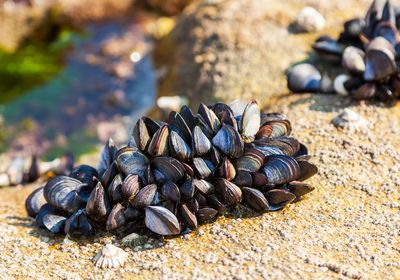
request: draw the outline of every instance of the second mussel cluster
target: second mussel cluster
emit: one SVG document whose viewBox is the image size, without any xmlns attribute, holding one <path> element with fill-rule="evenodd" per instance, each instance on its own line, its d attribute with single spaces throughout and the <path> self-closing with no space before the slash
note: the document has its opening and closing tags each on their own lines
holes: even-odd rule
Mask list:
<svg viewBox="0 0 400 280">
<path fill-rule="evenodd" d="M 29 215 L 35 218 L 37 225 L 55 233 L 67 234 L 71 236 L 89 236 L 100 230 L 119 235 L 148 231 L 161 235 L 176 235 L 196 229 L 199 224 L 213 221 L 217 216 L 231 213 L 238 205 L 261 212 L 279 210 L 315 189 L 303 181 L 317 173 L 317 167 L 308 161 L 309 157 L 306 147 L 293 137 L 289 136 L 292 129 L 290 121 L 281 113 L 262 113 L 257 102 L 253 101 L 247 104 L 237 100 L 229 106 L 218 102 L 212 106 L 200 105 L 196 115 L 186 105 L 178 112 L 170 112 L 168 122 L 155 121 L 147 117 L 140 118 L 134 127 L 132 140 L 126 146 L 118 149 L 111 139 L 107 142 L 97 169 L 86 165 L 79 166 L 68 176 L 58 176 L 48 181 L 45 186 L 37 189 L 26 199 L 26 208 Z"/>
<path fill-rule="evenodd" d="M 307 92 L 335 92 L 341 95 L 349 95 L 356 99 L 376 99 L 386 102 L 391 103 L 400 98 L 400 73 L 399 69 L 400 53 L 399 29 L 400 25 L 400 10 L 388 0 L 379 0 L 373 2 L 364 18 L 355 18 L 345 22 L 343 31 L 337 40 L 327 36 L 320 36 L 312 46 L 320 58 L 333 64 L 340 62 L 345 73 L 338 75 L 332 83 L 327 74 L 322 74 L 314 65 L 307 63 L 298 64 L 288 70 L 288 86 L 291 91 L 296 93 Z"/>
</svg>

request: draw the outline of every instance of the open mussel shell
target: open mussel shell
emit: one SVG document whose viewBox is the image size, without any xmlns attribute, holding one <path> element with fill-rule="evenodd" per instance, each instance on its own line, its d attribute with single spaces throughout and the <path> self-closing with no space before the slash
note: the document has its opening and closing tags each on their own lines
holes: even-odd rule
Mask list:
<svg viewBox="0 0 400 280">
<path fill-rule="evenodd" d="M 64 227 L 65 234 L 69 235 L 73 237 L 88 236 L 90 236 L 94 234 L 94 229 L 88 218 L 84 209 L 83 209 L 76 211 L 73 215 L 66 220 L 65 225 L 65 229 Z"/>
<path fill-rule="evenodd" d="M 55 234 L 59 234 L 64 232 L 64 229 L 67 218 L 64 217 L 59 215 L 52 214 L 48 214 L 43 217 L 43 224 L 46 229 Z"/>
<path fill-rule="evenodd" d="M 142 153 L 135 147 L 126 147 L 121 149 L 117 152 L 116 159 L 116 163 L 121 173 L 126 176 L 131 174 L 135 174 L 141 177 L 143 176 L 149 162 L 146 156 Z"/>
<path fill-rule="evenodd" d="M 312 65 L 307 63 L 304 63 L 293 66 L 289 71 L 287 75 L 288 85 L 289 90 L 295 93 L 314 92 L 319 91 L 322 77 L 320 72 Z"/>
<path fill-rule="evenodd" d="M 86 212 L 89 217 L 93 220 L 97 222 L 104 222 L 107 218 L 107 217 L 111 210 L 111 208 L 109 200 L 104 188 L 100 182 L 98 182 L 96 186 L 93 190 L 90 196 L 86 205 Z"/>
<path fill-rule="evenodd" d="M 157 185 L 153 184 L 152 185 L 148 185 L 142 188 L 135 197 L 132 202 L 132 205 L 136 208 L 144 208 L 148 206 L 153 205 L 152 204 L 156 197 L 157 191 Z"/>
<path fill-rule="evenodd" d="M 188 227 L 192 229 L 196 229 L 198 225 L 198 224 L 196 216 L 189 208 L 186 204 L 182 204 L 180 207 L 180 213 L 184 221 L 187 225 Z"/>
<path fill-rule="evenodd" d="M 27 212 L 30 217 L 35 218 L 39 212 L 40 208 L 45 204 L 46 204 L 46 201 L 43 194 L 44 188 L 45 187 L 39 187 L 30 194 L 27 198 L 25 202 L 25 208 Z"/>
<path fill-rule="evenodd" d="M 238 186 L 231 182 L 223 178 L 218 178 L 216 181 L 216 186 L 219 192 L 223 198 L 225 202 L 229 205 L 234 205 L 239 204 L 242 198 L 242 192 L 240 188 Z"/>
<path fill-rule="evenodd" d="M 198 113 L 204 121 L 207 126 L 214 132 L 212 133 L 217 133 L 221 125 L 220 121 L 214 112 L 205 105 L 202 103 L 201 103 L 198 110 Z"/>
<path fill-rule="evenodd" d="M 163 235 L 176 235 L 180 233 L 180 228 L 178 220 L 174 214 L 167 209 L 163 207 L 159 206 L 150 206 L 145 209 L 145 223 L 148 228 L 152 231 L 158 234 Z"/>
<path fill-rule="evenodd" d="M 207 154 L 210 150 L 212 145 L 210 141 L 207 137 L 203 132 L 199 126 L 196 126 L 193 131 L 192 142 L 192 147 L 196 156 L 202 156 Z"/>
<path fill-rule="evenodd" d="M 249 205 L 253 210 L 258 211 L 264 211 L 268 210 L 269 207 L 267 199 L 265 197 L 262 192 L 256 189 L 247 187 L 244 187 L 241 189 L 243 194 L 243 198 L 247 205 Z"/>
<path fill-rule="evenodd" d="M 171 131 L 170 136 L 170 149 L 171 155 L 184 162 L 190 160 L 193 156 L 193 152 L 191 148 L 177 132 L 173 131 Z"/>
<path fill-rule="evenodd" d="M 235 158 L 239 158 L 243 153 L 244 148 L 244 144 L 238 131 L 231 126 L 223 124 L 221 128 L 217 133 L 212 140 L 213 145 L 214 145 L 222 152 L 230 157 Z"/>
<path fill-rule="evenodd" d="M 99 163 L 97 169 L 98 173 L 100 179 L 106 171 L 111 165 L 115 159 L 115 156 L 118 150 L 113 140 L 114 139 L 109 138 L 101 154 L 100 162 Z"/>
<path fill-rule="evenodd" d="M 78 193 L 79 193 L 80 188 L 87 186 L 76 179 L 70 177 L 64 176 L 59 176 L 52 179 L 46 183 L 43 193 L 46 200 L 50 205 L 66 212 L 72 213 L 79 209 L 83 207 L 84 202 Z"/>
<path fill-rule="evenodd" d="M 283 208 L 288 204 L 295 200 L 296 196 L 292 193 L 289 191 L 281 189 L 273 189 L 264 194 L 268 202 L 269 207 L 269 211 L 274 211 L 279 210 Z"/>
<path fill-rule="evenodd" d="M 253 141 L 254 141 L 256 133 L 259 131 L 261 119 L 260 114 L 260 108 L 258 104 L 255 100 L 252 100 L 246 107 L 242 116 L 240 124 L 241 134 L 245 143 L 249 143 Z"/>
<path fill-rule="evenodd" d="M 158 158 L 154 158 L 151 164 L 153 168 L 153 173 L 155 178 L 158 183 L 165 183 L 169 181 L 177 182 L 178 181 L 184 177 L 185 173 L 185 169 L 183 165 L 177 160 L 171 157 L 156 157 Z"/>
<path fill-rule="evenodd" d="M 342 64 L 345 69 L 351 73 L 358 74 L 363 73 L 365 70 L 365 64 L 364 60 L 365 54 L 361 49 L 351 46 L 347 46 L 344 50 L 342 58 Z"/>
<path fill-rule="evenodd" d="M 284 155 L 272 155 L 267 157 L 264 165 L 262 168 L 263 172 L 268 179 L 269 184 L 281 184 L 289 182 L 297 179 L 300 175 L 301 170 L 299 165 L 297 161 L 292 157 Z"/>
<path fill-rule="evenodd" d="M 397 70 L 395 59 L 395 51 L 393 47 L 387 40 L 382 37 L 376 37 L 369 45 L 366 51 L 365 64 L 364 79 L 367 81 L 379 81 L 384 79 L 395 73 Z"/>
<path fill-rule="evenodd" d="M 108 216 L 106 224 L 106 230 L 109 232 L 114 232 L 119 228 L 126 224 L 126 219 L 124 213 L 124 208 L 120 203 L 116 203 L 118 204 L 115 204 L 111 211 L 111 212 Z"/>
<path fill-rule="evenodd" d="M 303 196 L 311 192 L 316 188 L 308 184 L 302 182 L 292 181 L 285 186 L 288 190 L 296 196 L 296 199 L 298 199 Z"/>
</svg>

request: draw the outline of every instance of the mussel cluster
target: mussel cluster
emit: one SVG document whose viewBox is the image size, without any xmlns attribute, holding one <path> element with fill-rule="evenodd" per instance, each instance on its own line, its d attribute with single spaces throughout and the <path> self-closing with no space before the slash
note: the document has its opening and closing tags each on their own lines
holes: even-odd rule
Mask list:
<svg viewBox="0 0 400 280">
<path fill-rule="evenodd" d="M 303 181 L 317 173 L 317 167 L 308 161 L 309 157 L 306 147 L 295 138 L 290 136 L 292 128 L 288 119 L 280 113 L 261 113 L 259 105 L 254 100 L 247 104 L 238 101 L 229 106 L 220 102 L 208 107 L 202 103 L 199 107 L 198 114 L 194 115 L 189 107 L 183 106 L 179 112 L 171 112 L 167 123 L 143 117 L 138 120 L 134 128 L 132 140 L 125 147 L 118 149 L 111 139 L 106 143 L 97 169 L 86 165 L 79 166 L 68 176 L 58 176 L 47 182 L 45 186 L 34 191 L 26 200 L 26 208 L 29 215 L 36 218 L 37 225 L 45 228 L 54 233 L 64 233 L 71 236 L 90 235 L 100 229 L 119 235 L 145 230 L 161 235 L 174 235 L 196 229 L 199 224 L 211 221 L 219 215 L 230 213 L 239 203 L 256 211 L 273 211 L 281 209 L 314 189 Z"/>
<path fill-rule="evenodd" d="M 355 99 L 376 99 L 387 102 L 393 102 L 400 97 L 400 74 L 399 70 L 400 52 L 399 34 L 400 22 L 400 10 L 388 0 L 378 1 L 372 3 L 364 19 L 358 18 L 352 19 L 344 23 L 344 30 L 336 40 L 328 36 L 322 36 L 317 39 L 313 46 L 320 58 L 333 62 L 339 62 L 346 72 L 337 76 L 332 84 L 327 75 L 323 74 L 313 65 L 306 63 L 298 64 L 290 69 L 287 76 L 289 89 L 293 92 L 299 93 L 304 92 L 335 92 L 342 95 L 350 95 Z"/>
</svg>

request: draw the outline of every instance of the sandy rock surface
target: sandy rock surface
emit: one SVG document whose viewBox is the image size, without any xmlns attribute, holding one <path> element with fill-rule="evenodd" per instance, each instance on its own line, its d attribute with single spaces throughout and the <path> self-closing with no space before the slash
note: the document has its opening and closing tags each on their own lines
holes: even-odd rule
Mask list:
<svg viewBox="0 0 400 280">
<path fill-rule="evenodd" d="M 114 241 L 114 237 L 101 235 L 88 240 L 67 240 L 49 234 L 35 227 L 34 221 L 26 217 L 23 203 L 27 195 L 37 186 L 6 188 L 0 190 L 0 275 L 5 278 L 32 278 L 101 279 L 105 278 L 186 279 L 268 278 L 273 279 L 295 278 L 302 279 L 400 279 L 400 104 L 389 109 L 378 103 L 365 103 L 357 104 L 346 98 L 332 95 L 287 95 L 283 70 L 290 64 L 306 57 L 311 42 L 317 34 L 296 35 L 287 33 L 287 26 L 303 5 L 316 5 L 317 1 L 281 1 L 260 11 L 254 32 L 265 28 L 272 37 L 283 36 L 277 41 L 264 39 L 252 49 L 245 48 L 242 54 L 247 53 L 249 63 L 244 64 L 240 73 L 234 72 L 239 68 L 238 60 L 242 55 L 229 57 L 229 51 L 215 54 L 228 56 L 225 70 L 220 72 L 227 81 L 224 85 L 205 81 L 201 82 L 208 90 L 200 91 L 191 80 L 189 71 L 187 80 L 173 85 L 177 88 L 193 91 L 189 94 L 201 94 L 206 102 L 212 91 L 217 99 L 229 100 L 239 97 L 250 98 L 251 93 L 266 105 L 266 111 L 280 111 L 287 114 L 293 125 L 293 134 L 308 146 L 311 154 L 315 155 L 312 161 L 319 166 L 320 173 L 308 181 L 317 189 L 297 203 L 290 205 L 282 211 L 252 217 L 232 218 L 219 218 L 216 223 L 200 227 L 199 231 L 179 238 L 156 241 L 136 251 L 126 249 L 130 256 L 124 268 L 103 270 L 94 267 L 90 260 L 106 242 Z M 349 5 L 362 5 L 360 1 L 348 1 L 344 4 L 330 4 L 331 1 L 323 1 L 320 10 L 327 20 L 327 28 L 335 28 L 334 32 L 340 31 L 342 21 L 356 12 L 364 13 L 363 9 L 349 9 Z M 335 128 L 330 122 L 343 108 L 349 108 L 367 120 L 368 128 L 361 131 Z M 177 66 L 202 72 L 201 67 L 194 63 Z M 246 23 L 251 17 L 243 11 L 236 10 Z M 253 59 L 249 52 L 257 53 L 261 48 L 264 55 Z M 231 28 L 232 31 L 252 33 L 247 28 Z M 250 6 L 259 1 L 236 1 Z M 223 26 L 223 21 L 215 24 L 215 28 Z M 182 54 L 180 45 L 176 55 Z M 247 88 L 244 83 L 254 85 Z"/>
</svg>

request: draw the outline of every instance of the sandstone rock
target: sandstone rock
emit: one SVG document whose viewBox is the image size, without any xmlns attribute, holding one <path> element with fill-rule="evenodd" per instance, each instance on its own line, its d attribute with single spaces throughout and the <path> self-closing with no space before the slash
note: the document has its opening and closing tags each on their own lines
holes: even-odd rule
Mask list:
<svg viewBox="0 0 400 280">
<path fill-rule="evenodd" d="M 274 1 L 266 5 L 264 1 L 250 0 L 239 0 L 235 1 L 221 1 L 210 4 L 206 1 L 186 7 L 182 18 L 178 21 L 176 26 L 170 34 L 161 42 L 156 50 L 156 61 L 159 67 L 166 66 L 168 70 L 164 79 L 160 80 L 159 95 L 185 95 L 189 97 L 192 107 L 197 107 L 202 100 L 208 103 L 219 100 L 228 103 L 235 99 L 245 99 L 256 98 L 264 105 L 269 104 L 270 98 L 286 92 L 286 81 L 282 73 L 293 63 L 305 59 L 316 36 L 310 36 L 306 34 L 291 34 L 288 29 L 289 24 L 293 22 L 303 3 L 314 6 L 323 12 L 340 8 L 340 17 L 335 18 L 335 22 L 328 24 L 327 33 L 339 32 L 339 28 L 351 10 L 350 6 L 359 1 L 351 1 L 344 3 L 337 3 L 333 1 L 296 1 L 292 0 Z"/>
</svg>

